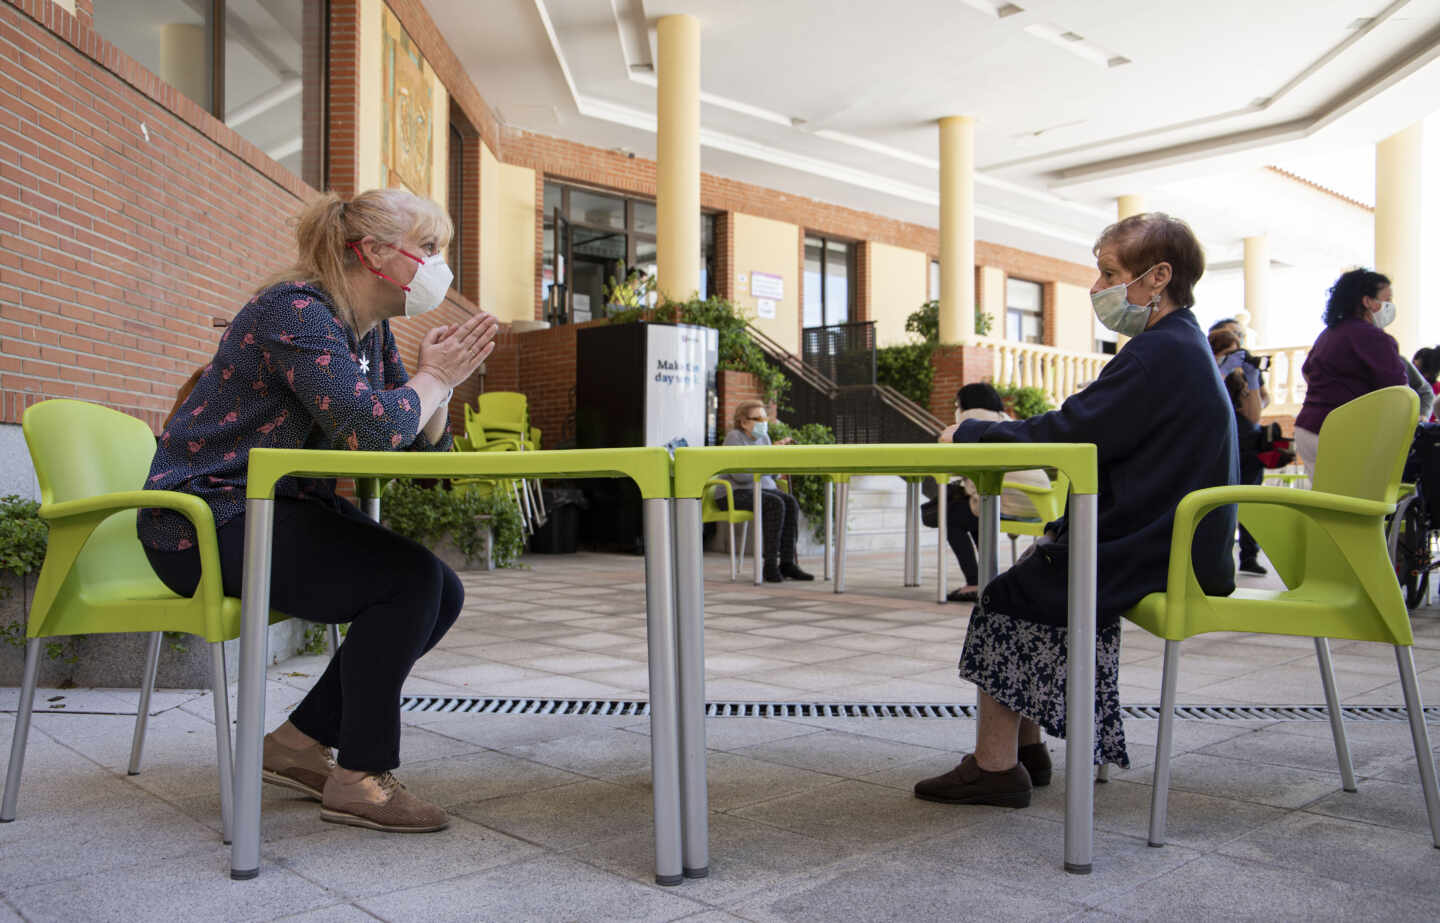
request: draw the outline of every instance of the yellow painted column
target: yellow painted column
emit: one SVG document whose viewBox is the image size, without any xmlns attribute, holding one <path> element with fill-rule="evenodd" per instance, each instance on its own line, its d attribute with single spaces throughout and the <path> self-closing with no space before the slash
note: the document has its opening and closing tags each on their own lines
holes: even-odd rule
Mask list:
<svg viewBox="0 0 1440 923">
<path fill-rule="evenodd" d="M 699 292 L 700 276 L 700 25 L 695 16 L 671 15 L 658 20 L 657 125 L 657 286 L 662 295 L 682 301 Z"/>
<path fill-rule="evenodd" d="M 1257 348 L 1268 345 L 1268 305 L 1270 285 L 1270 250 L 1267 235 L 1246 236 L 1243 240 L 1244 305 L 1248 319 L 1244 325 L 1246 329 L 1246 347 Z"/>
<path fill-rule="evenodd" d="M 208 62 L 210 39 L 205 25 L 182 23 L 170 23 L 160 26 L 159 33 L 158 76 L 181 93 L 206 109 L 210 108 L 211 84 L 210 67 Z"/>
<path fill-rule="evenodd" d="M 952 116 L 940 119 L 940 287 L 939 336 L 942 344 L 966 344 L 972 341 L 974 334 L 975 286 L 974 185 L 974 118 L 969 116 Z"/>
<path fill-rule="evenodd" d="M 1119 196 L 1116 201 L 1117 207 L 1117 220 L 1122 220 L 1126 218 L 1146 211 L 1144 197 L 1138 194 L 1128 194 Z"/>
<path fill-rule="evenodd" d="M 1380 142 L 1376 148 L 1376 202 L 1374 214 L 1375 269 L 1391 279 L 1397 316 L 1387 330 L 1398 341 L 1402 355 L 1409 357 L 1419 346 L 1419 320 L 1422 292 L 1420 251 L 1422 219 L 1423 123 L 1418 123 Z"/>
</svg>

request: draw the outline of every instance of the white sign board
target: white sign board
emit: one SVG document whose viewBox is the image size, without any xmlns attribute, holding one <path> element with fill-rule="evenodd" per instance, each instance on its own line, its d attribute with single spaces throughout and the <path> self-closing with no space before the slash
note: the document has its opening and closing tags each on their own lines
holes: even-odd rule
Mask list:
<svg viewBox="0 0 1440 923">
<path fill-rule="evenodd" d="M 757 301 L 757 314 L 759 318 L 766 319 L 774 319 L 777 315 L 777 301 L 767 298 L 759 298 Z"/>
<path fill-rule="evenodd" d="M 750 274 L 750 295 L 754 297 L 774 300 L 778 301 L 784 299 L 784 281 L 783 276 L 753 271 Z"/>
<path fill-rule="evenodd" d="M 718 332 L 713 328 L 690 325 L 666 325 L 646 324 L 647 377 L 645 393 L 645 446 L 667 446 L 683 439 L 687 446 L 705 446 L 708 432 L 707 384 L 716 363 L 718 348 Z"/>
</svg>

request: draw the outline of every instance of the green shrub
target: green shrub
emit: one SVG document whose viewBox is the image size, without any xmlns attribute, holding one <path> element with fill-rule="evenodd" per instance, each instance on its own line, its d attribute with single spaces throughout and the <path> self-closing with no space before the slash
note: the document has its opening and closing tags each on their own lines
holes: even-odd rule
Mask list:
<svg viewBox="0 0 1440 923">
<path fill-rule="evenodd" d="M 38 513 L 39 503 L 14 495 L 8 495 L 0 499 L 0 569 L 22 577 L 39 570 L 43 562 L 48 540 L 48 527 Z"/>
<path fill-rule="evenodd" d="M 816 541 L 824 541 L 824 486 L 826 481 L 824 477 L 812 475 L 792 475 L 789 479 L 792 493 L 811 526 L 812 535 Z M 835 437 L 831 428 L 822 424 L 812 423 L 794 428 L 777 420 L 770 423 L 769 434 L 772 440 L 777 442 L 788 437 L 793 439 L 795 444 L 804 445 L 835 444 Z"/>
<path fill-rule="evenodd" d="M 876 359 L 877 383 L 889 386 L 922 407 L 928 408 L 933 383 L 934 373 L 931 357 L 935 347 L 929 343 L 911 343 L 877 349 Z"/>
<path fill-rule="evenodd" d="M 928 408 L 933 385 L 934 369 L 930 357 L 939 343 L 939 301 L 931 299 L 907 317 L 905 328 L 907 332 L 919 336 L 921 341 L 877 349 L 877 383 L 891 387 L 921 407 Z M 977 305 L 975 316 L 975 334 L 987 335 L 993 326 L 993 316 L 980 313 Z"/>
<path fill-rule="evenodd" d="M 497 567 L 512 567 L 524 550 L 520 516 L 513 500 L 504 490 L 492 489 L 486 492 L 472 486 L 450 491 L 441 486 L 424 488 L 409 480 L 394 480 L 383 490 L 381 508 L 384 522 L 397 533 L 428 546 L 448 536 L 462 555 L 475 560 L 484 553 L 480 516 L 489 516 L 494 538 L 493 560 Z"/>
<path fill-rule="evenodd" d="M 747 319 L 738 307 L 717 295 L 707 299 L 693 298 L 685 302 L 665 301 L 652 310 L 636 307 L 611 314 L 610 323 L 632 323 L 647 319 L 662 323 L 686 323 L 711 327 L 718 331 L 718 370 L 747 372 L 755 376 L 761 385 L 766 402 L 779 404 L 790 384 L 782 372 L 768 362 L 764 353 L 749 335 Z"/>
<path fill-rule="evenodd" d="M 1045 392 L 1040 388 L 1032 386 L 1007 386 L 997 388 L 1006 408 L 1014 413 L 1019 419 L 1025 419 L 1045 413 L 1055 409 Z"/>
</svg>

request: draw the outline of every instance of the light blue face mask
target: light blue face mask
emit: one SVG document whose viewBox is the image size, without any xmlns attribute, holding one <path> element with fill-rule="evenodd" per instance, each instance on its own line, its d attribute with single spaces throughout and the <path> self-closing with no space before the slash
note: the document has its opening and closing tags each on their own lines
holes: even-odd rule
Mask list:
<svg viewBox="0 0 1440 923">
<path fill-rule="evenodd" d="M 1093 308 L 1097 318 L 1105 327 L 1121 335 L 1133 337 L 1145 330 L 1155 303 L 1141 306 L 1130 303 L 1128 297 L 1128 288 L 1155 268 L 1153 266 L 1128 283 L 1121 283 L 1091 295 Z"/>
<path fill-rule="evenodd" d="M 764 436 L 768 436 L 768 421 L 757 421 L 753 423 L 752 430 L 752 436 L 757 437 Z"/>
</svg>

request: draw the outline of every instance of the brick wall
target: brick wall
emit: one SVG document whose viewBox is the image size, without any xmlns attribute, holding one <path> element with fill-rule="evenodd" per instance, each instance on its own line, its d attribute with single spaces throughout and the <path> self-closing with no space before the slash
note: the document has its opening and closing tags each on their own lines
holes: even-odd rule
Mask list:
<svg viewBox="0 0 1440 923">
<path fill-rule="evenodd" d="M 135 414 L 157 428 L 182 381 L 211 354 L 217 336 L 210 319 L 233 316 L 260 278 L 294 257 L 287 219 L 313 191 L 249 143 L 106 42 L 88 26 L 47 0 L 0 1 L 0 343 L 0 422 L 17 423 L 26 405 L 58 396 L 95 401 Z"/>
<path fill-rule="evenodd" d="M 717 373 L 717 393 L 719 412 L 717 423 L 717 440 L 723 442 L 724 437 L 733 427 L 734 413 L 739 403 L 744 400 L 760 400 L 764 398 L 762 386 L 759 381 L 753 374 L 746 372 L 723 370 Z M 767 411 L 773 420 L 776 415 L 776 408 L 774 404 L 770 404 Z"/>
<path fill-rule="evenodd" d="M 963 385 L 976 382 L 989 382 L 993 380 L 994 370 L 993 352 L 987 348 L 971 346 L 947 345 L 938 347 L 931 355 L 931 363 L 934 370 L 929 409 L 932 414 L 947 423 L 953 420 L 953 410 L 955 395 Z"/>
</svg>

